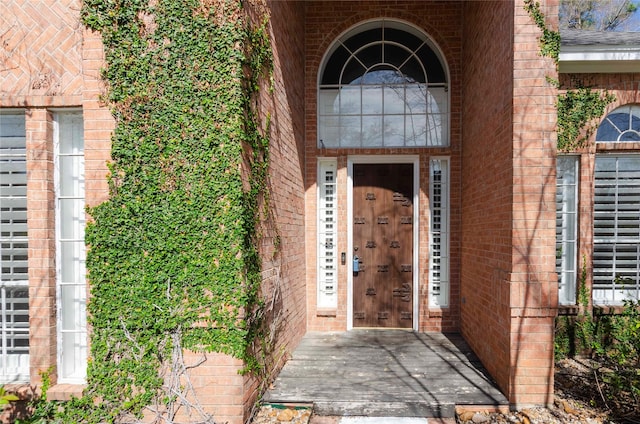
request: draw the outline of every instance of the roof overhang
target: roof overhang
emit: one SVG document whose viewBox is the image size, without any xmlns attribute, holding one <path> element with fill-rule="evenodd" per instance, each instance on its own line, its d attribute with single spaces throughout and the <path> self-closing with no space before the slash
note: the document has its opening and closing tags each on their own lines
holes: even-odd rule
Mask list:
<svg viewBox="0 0 640 424">
<path fill-rule="evenodd" d="M 600 44 L 598 45 L 582 45 L 562 46 L 559 56 L 559 73 L 627 73 L 640 72 L 640 45 L 610 45 Z"/>
</svg>

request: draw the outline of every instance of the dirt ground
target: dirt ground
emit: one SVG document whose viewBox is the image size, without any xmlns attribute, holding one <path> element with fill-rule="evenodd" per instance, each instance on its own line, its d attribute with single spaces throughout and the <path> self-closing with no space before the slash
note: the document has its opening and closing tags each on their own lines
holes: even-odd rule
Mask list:
<svg viewBox="0 0 640 424">
<path fill-rule="evenodd" d="M 437 421 L 463 424 L 528 424 L 640 424 L 640 411 L 629 410 L 622 405 L 615 405 L 601 394 L 601 390 L 593 370 L 597 364 L 588 359 L 568 359 L 560 361 L 556 364 L 555 379 L 555 395 L 554 404 L 547 408 L 540 407 L 524 409 L 503 414 L 472 411 L 461 412 L 455 419 Z M 283 409 L 263 407 L 253 420 L 251 424 L 275 424 L 280 423 L 303 424 L 338 424 L 339 417 L 314 417 L 308 408 L 287 408 Z M 432 418 L 427 421 L 432 424 Z"/>
</svg>

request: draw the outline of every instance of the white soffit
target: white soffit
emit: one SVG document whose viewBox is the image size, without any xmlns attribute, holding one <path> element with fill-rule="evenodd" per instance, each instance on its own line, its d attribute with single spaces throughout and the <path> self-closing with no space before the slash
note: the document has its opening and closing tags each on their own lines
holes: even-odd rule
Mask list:
<svg viewBox="0 0 640 424">
<path fill-rule="evenodd" d="M 640 46 L 600 45 L 595 46 L 563 46 L 559 55 L 559 73 L 619 73 L 640 72 Z"/>
<path fill-rule="evenodd" d="M 564 29 L 560 31 L 561 41 L 559 60 L 559 73 L 627 73 L 640 72 L 640 32 L 619 32 Z"/>
</svg>

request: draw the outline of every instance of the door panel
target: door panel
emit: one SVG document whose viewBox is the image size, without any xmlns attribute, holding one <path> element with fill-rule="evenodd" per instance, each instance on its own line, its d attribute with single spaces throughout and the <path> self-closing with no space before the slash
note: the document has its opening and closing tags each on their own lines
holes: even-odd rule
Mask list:
<svg viewBox="0 0 640 424">
<path fill-rule="evenodd" d="M 359 270 L 353 274 L 353 327 L 363 327 L 412 328 L 413 318 L 413 164 L 353 164 L 353 259 L 358 258 Z"/>
</svg>

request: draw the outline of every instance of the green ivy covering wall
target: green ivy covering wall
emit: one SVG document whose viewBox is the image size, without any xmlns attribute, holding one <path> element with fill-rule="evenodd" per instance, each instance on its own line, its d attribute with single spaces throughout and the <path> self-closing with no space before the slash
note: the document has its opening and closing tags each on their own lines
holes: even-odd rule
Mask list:
<svg viewBox="0 0 640 424">
<path fill-rule="evenodd" d="M 578 88 L 567 90 L 557 96 L 557 147 L 561 152 L 574 151 L 585 146 L 588 139 L 597 128 L 596 120 L 601 119 L 607 106 L 615 100 L 615 96 L 611 95 L 607 90 L 593 90 L 578 83 Z M 540 8 L 540 3 L 533 0 L 524 0 L 524 7 L 542 33 L 539 41 L 540 45 L 540 55 L 553 59 L 557 67 L 560 52 L 561 42 L 560 32 L 552 30 L 547 26 L 545 17 Z M 559 82 L 548 78 L 549 82 L 560 89 Z"/>
<path fill-rule="evenodd" d="M 115 422 L 127 414 L 139 415 L 145 406 L 158 402 L 167 404 L 175 400 L 162 392 L 163 371 L 175 363 L 176 347 L 203 352 L 223 352 L 244 360 L 250 367 L 257 365 L 249 349 L 258 328 L 260 264 L 256 240 L 260 208 L 266 201 L 266 174 L 268 166 L 268 124 L 259 122 L 254 110 L 259 80 L 271 67 L 271 54 L 265 28 L 252 26 L 239 0 L 85 0 L 81 13 L 85 26 L 102 34 L 106 58 L 103 78 L 108 87 L 105 102 L 111 107 L 116 120 L 109 177 L 110 200 L 89 210 L 93 222 L 87 227 L 87 265 L 91 292 L 88 310 L 91 337 L 86 396 L 71 407 L 80 422 Z"/>
</svg>

